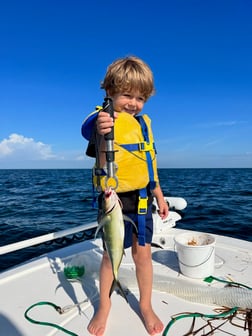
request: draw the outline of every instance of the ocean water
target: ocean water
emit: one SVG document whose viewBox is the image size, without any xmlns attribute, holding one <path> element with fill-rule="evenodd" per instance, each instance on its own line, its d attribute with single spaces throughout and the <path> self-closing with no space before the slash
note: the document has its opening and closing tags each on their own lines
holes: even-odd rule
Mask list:
<svg viewBox="0 0 252 336">
<path fill-rule="evenodd" d="M 65 169 L 32 170 L 0 170 L 0 246 L 56 231 L 67 229 L 96 220 L 96 210 L 92 208 L 92 196 L 91 169 Z M 160 182 L 165 196 L 182 197 L 188 201 L 188 207 L 181 212 L 182 220 L 177 223 L 177 227 L 225 235 L 252 241 L 252 169 L 159 169 Z M 41 245 L 0 256 L 0 271 L 4 270 L 37 255 L 47 252 L 57 247 L 57 242 L 53 244 Z M 71 243 L 66 240 L 58 242 L 62 245 Z M 89 232 L 89 238 L 94 233 Z"/>
</svg>

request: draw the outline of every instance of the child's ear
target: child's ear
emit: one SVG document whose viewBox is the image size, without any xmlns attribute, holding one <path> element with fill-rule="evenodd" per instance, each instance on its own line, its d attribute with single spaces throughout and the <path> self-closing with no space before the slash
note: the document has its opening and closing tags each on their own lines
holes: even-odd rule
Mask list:
<svg viewBox="0 0 252 336">
<path fill-rule="evenodd" d="M 106 91 L 106 96 L 110 98 L 113 98 L 113 96 L 109 90 Z"/>
</svg>

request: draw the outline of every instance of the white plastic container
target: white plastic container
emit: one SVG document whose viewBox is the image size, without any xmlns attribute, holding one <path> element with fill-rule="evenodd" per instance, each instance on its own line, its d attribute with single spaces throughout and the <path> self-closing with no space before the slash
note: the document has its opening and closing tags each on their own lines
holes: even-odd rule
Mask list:
<svg viewBox="0 0 252 336">
<path fill-rule="evenodd" d="M 174 237 L 176 251 L 177 251 L 178 258 L 180 270 L 182 274 L 191 278 L 204 278 L 208 276 L 213 275 L 214 270 L 215 254 L 215 238 L 211 235 L 206 233 L 194 232 L 185 232 Z"/>
</svg>

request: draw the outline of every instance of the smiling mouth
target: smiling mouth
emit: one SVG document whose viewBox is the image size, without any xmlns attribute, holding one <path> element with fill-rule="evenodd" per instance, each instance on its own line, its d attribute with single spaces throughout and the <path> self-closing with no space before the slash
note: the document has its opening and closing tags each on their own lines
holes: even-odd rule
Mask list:
<svg viewBox="0 0 252 336">
<path fill-rule="evenodd" d="M 132 114 L 134 114 L 138 111 L 130 109 L 125 109 L 124 108 L 125 112 Z"/>
</svg>

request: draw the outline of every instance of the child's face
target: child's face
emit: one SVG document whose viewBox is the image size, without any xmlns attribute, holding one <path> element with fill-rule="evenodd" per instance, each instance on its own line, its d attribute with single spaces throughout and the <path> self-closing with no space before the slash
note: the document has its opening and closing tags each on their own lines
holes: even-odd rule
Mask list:
<svg viewBox="0 0 252 336">
<path fill-rule="evenodd" d="M 113 99 L 113 103 L 115 111 L 122 112 L 126 112 L 134 116 L 141 112 L 142 109 L 144 105 L 145 101 L 144 97 L 138 92 L 133 91 L 135 92 L 125 92 L 116 94 L 112 97 Z"/>
</svg>

